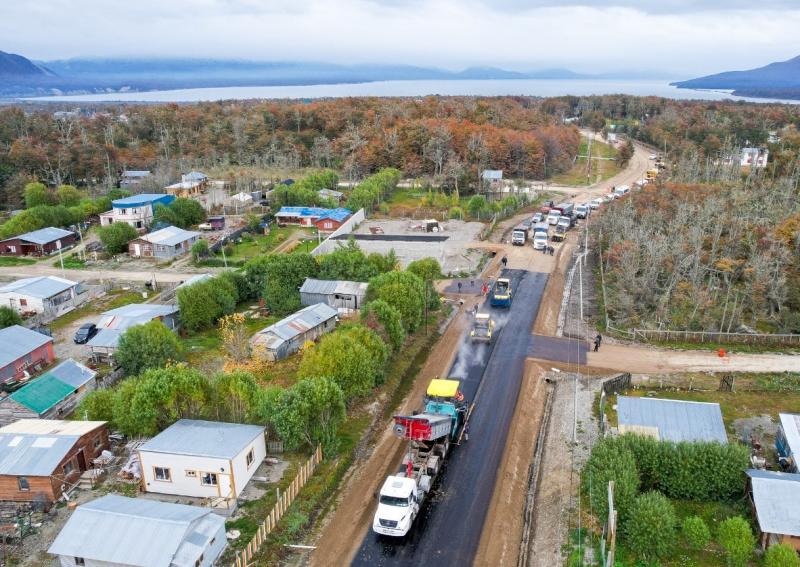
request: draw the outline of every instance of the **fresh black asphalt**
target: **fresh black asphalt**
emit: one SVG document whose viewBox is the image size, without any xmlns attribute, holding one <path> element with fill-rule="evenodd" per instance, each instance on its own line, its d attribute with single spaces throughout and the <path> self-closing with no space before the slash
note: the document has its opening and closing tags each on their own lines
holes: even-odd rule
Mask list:
<svg viewBox="0 0 800 567">
<path fill-rule="evenodd" d="M 352 563 L 353 566 L 426 565 L 471 565 L 478 547 L 484 522 L 493 493 L 497 474 L 521 385 L 531 339 L 531 329 L 537 314 L 548 274 L 507 269 L 502 276 L 512 278 L 514 297 L 511 309 L 492 308 L 493 316 L 501 322 L 502 328 L 493 345 L 473 345 L 484 352 L 462 348 L 451 370 L 461 374 L 463 391 L 467 400 L 476 403 L 470 422 L 469 441 L 454 449 L 425 508 L 407 537 L 402 540 L 378 536 L 369 529 Z M 484 304 L 483 310 L 491 309 Z"/>
<path fill-rule="evenodd" d="M 538 335 L 533 335 L 527 355 L 532 358 L 542 359 L 570 364 L 587 365 L 587 354 L 589 351 L 589 343 L 584 340 L 561 337 L 553 337 Z"/>
</svg>

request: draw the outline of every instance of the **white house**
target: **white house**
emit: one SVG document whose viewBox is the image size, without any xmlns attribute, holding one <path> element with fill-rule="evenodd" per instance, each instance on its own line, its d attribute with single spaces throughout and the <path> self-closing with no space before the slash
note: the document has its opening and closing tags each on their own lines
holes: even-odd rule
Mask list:
<svg viewBox="0 0 800 567">
<path fill-rule="evenodd" d="M 144 193 L 112 201 L 112 210 L 99 214 L 101 226 L 107 226 L 116 222 L 124 222 L 138 229 L 142 230 L 148 227 L 152 221 L 156 206 L 161 205 L 166 206 L 175 200 L 175 196 L 166 194 L 151 194 Z"/>
<path fill-rule="evenodd" d="M 127 497 L 110 494 L 77 507 L 48 550 L 50 554 L 57 556 L 62 567 L 210 567 L 216 563 L 226 546 L 225 519 L 206 508 Z"/>
<path fill-rule="evenodd" d="M 73 302 L 78 292 L 79 286 L 77 282 L 54 276 L 38 276 L 40 277 L 24 278 L 0 287 L 0 305 L 9 307 L 20 313 L 40 313 L 53 311 L 65 304 Z"/>
<path fill-rule="evenodd" d="M 196 420 L 181 419 L 155 437 L 138 448 L 142 472 L 142 483 L 144 491 L 222 500 L 229 502 L 239 496 L 266 455 L 264 428 L 260 426 Z"/>
<path fill-rule="evenodd" d="M 751 147 L 747 148 L 743 148 L 741 154 L 740 163 L 741 167 L 752 167 L 758 169 L 767 167 L 768 162 L 769 150 L 765 148 L 758 148 Z"/>
</svg>

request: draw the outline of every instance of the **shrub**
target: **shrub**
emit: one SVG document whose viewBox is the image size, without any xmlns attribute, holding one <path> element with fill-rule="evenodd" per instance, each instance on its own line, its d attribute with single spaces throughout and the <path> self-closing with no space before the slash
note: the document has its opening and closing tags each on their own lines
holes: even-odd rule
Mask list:
<svg viewBox="0 0 800 567">
<path fill-rule="evenodd" d="M 694 550 L 700 550 L 706 547 L 711 537 L 710 530 L 702 518 L 698 516 L 693 516 L 685 519 L 682 524 L 682 532 L 685 539 L 690 548 Z"/>
<path fill-rule="evenodd" d="M 633 502 L 639 488 L 639 475 L 633 453 L 626 447 L 612 438 L 604 438 L 593 448 L 582 475 L 582 485 L 589 497 L 593 508 L 600 519 L 605 522 L 608 517 L 608 481 L 615 481 L 614 500 L 620 519 L 624 518 Z"/>
<path fill-rule="evenodd" d="M 769 547 L 764 558 L 764 567 L 800 567 L 800 559 L 794 548 L 785 544 L 776 544 Z"/>
<path fill-rule="evenodd" d="M 370 280 L 367 295 L 368 300 L 381 299 L 399 311 L 405 328 L 409 332 L 413 332 L 422 322 L 424 308 L 425 286 L 423 280 L 411 272 L 391 271 L 382 274 Z"/>
<path fill-rule="evenodd" d="M 667 557 L 675 541 L 677 520 L 673 506 L 665 496 L 655 491 L 651 491 L 636 497 L 623 522 L 623 529 L 627 546 L 640 557 L 646 559 Z"/>
<path fill-rule="evenodd" d="M 209 248 L 208 243 L 205 239 L 200 239 L 193 244 L 191 248 L 192 257 L 196 261 L 209 255 Z"/>
<path fill-rule="evenodd" d="M 122 367 L 127 375 L 134 375 L 150 368 L 159 368 L 165 366 L 169 360 L 177 360 L 179 353 L 179 344 L 176 335 L 157 319 L 144 324 L 131 327 L 120 336 L 114 358 L 117 363 Z"/>
<path fill-rule="evenodd" d="M 135 228 L 124 222 L 118 222 L 99 229 L 99 236 L 107 252 L 111 254 L 115 254 L 127 252 L 129 242 L 137 237 L 138 233 Z"/>
<path fill-rule="evenodd" d="M 362 320 L 367 327 L 379 333 L 384 341 L 391 346 L 394 351 L 398 351 L 402 345 L 406 335 L 402 323 L 402 318 L 399 311 L 381 299 L 367 303 L 362 309 Z"/>
<path fill-rule="evenodd" d="M 727 563 L 730 567 L 742 567 L 746 566 L 752 556 L 755 544 L 755 540 L 749 524 L 744 518 L 737 516 L 728 519 L 722 522 L 719 527 L 717 540 L 725 552 Z"/>
<path fill-rule="evenodd" d="M 15 325 L 20 325 L 22 322 L 21 318 L 15 309 L 14 310 L 7 306 L 0 306 L 0 329 Z"/>
</svg>

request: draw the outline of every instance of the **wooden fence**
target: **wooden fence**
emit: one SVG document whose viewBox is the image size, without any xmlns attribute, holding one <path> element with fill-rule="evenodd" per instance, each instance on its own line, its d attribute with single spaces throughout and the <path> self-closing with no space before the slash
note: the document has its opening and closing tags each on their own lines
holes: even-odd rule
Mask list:
<svg viewBox="0 0 800 567">
<path fill-rule="evenodd" d="M 319 445 L 315 452 L 301 467 L 289 487 L 281 493 L 278 488 L 278 500 L 268 516 L 262 521 L 253 537 L 244 549 L 238 552 L 234 562 L 230 567 L 247 567 L 254 556 L 292 503 L 302 488 L 313 474 L 316 467 L 323 459 L 322 449 Z"/>
<path fill-rule="evenodd" d="M 633 329 L 631 332 L 633 340 L 644 341 L 653 341 L 726 344 L 752 344 L 800 346 L 800 334 L 771 334 L 737 333 L 697 331 L 685 331 L 642 329 Z"/>
</svg>

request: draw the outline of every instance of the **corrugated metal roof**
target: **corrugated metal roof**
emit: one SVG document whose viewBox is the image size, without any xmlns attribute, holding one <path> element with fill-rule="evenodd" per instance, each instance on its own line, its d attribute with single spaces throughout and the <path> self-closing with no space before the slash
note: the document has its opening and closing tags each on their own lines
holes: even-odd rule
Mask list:
<svg viewBox="0 0 800 567">
<path fill-rule="evenodd" d="M 209 273 L 203 274 L 197 274 L 192 276 L 176 287 L 176 289 L 187 287 L 199 282 L 205 281 L 214 277 L 214 275 Z"/>
<path fill-rule="evenodd" d="M 255 339 L 262 335 L 273 335 L 282 340 L 289 340 L 305 332 L 338 315 L 338 311 L 324 303 L 319 303 L 307 307 L 260 331 L 256 335 Z M 269 348 L 269 339 L 260 339 L 266 342 Z"/>
<path fill-rule="evenodd" d="M 72 359 L 67 359 L 48 371 L 47 373 L 55 377 L 59 380 L 77 389 L 89 382 L 95 377 L 97 373 L 80 363 Z"/>
<path fill-rule="evenodd" d="M 142 304 L 130 304 L 103 313 L 97 325 L 98 333 L 86 344 L 89 346 L 114 348 L 117 343 L 121 334 L 130 327 L 146 323 L 154 319 L 179 312 L 178 307 L 174 305 Z"/>
<path fill-rule="evenodd" d="M 138 178 L 150 176 L 152 172 L 145 170 L 127 170 L 123 172 L 122 177 L 127 178 Z"/>
<path fill-rule="evenodd" d="M 74 234 L 73 232 L 55 227 L 48 227 L 16 236 L 5 240 L 18 239 L 40 245 L 47 244 Z"/>
<path fill-rule="evenodd" d="M 43 334 L 39 333 L 18 325 L 14 325 L 0 330 L 0 345 L 4 345 L 0 352 L 0 368 L 5 366 L 17 360 L 49 342 L 53 342 L 52 338 Z"/>
<path fill-rule="evenodd" d="M 361 297 L 365 296 L 368 287 L 368 283 L 342 280 L 321 280 L 307 277 L 300 289 L 300 293 L 306 293 L 326 295 L 342 294 L 343 295 L 355 295 Z"/>
<path fill-rule="evenodd" d="M 766 533 L 796 536 L 800 536 L 800 474 L 796 474 L 759 470 L 748 470 L 747 473 L 751 480 L 753 500 L 760 531 Z"/>
<path fill-rule="evenodd" d="M 202 182 L 208 179 L 207 175 L 201 172 L 195 171 L 190 172 L 182 175 L 182 181 L 198 181 Z"/>
<path fill-rule="evenodd" d="M 326 197 L 336 198 L 338 199 L 343 197 L 344 193 L 339 191 L 323 188 L 318 191 L 319 195 Z"/>
<path fill-rule="evenodd" d="M 297 217 L 318 217 L 326 213 L 330 209 L 315 207 L 287 206 L 282 206 L 280 210 L 276 213 L 276 217 L 282 216 Z"/>
<path fill-rule="evenodd" d="M 343 222 L 352 215 L 352 211 L 346 208 L 335 208 L 327 211 L 321 215 L 320 215 L 318 220 L 330 219 L 334 220 L 338 222 Z"/>
<path fill-rule="evenodd" d="M 265 430 L 262 426 L 238 424 L 198 420 L 181 419 L 150 440 L 140 447 L 141 451 L 230 459 L 234 458 Z"/>
<path fill-rule="evenodd" d="M 144 193 L 119 199 L 112 201 L 112 208 L 126 208 L 146 205 L 151 204 L 154 206 L 156 204 L 162 204 L 167 205 L 175 200 L 175 196 L 162 193 L 152 194 L 148 193 Z"/>
<path fill-rule="evenodd" d="M 0 475 L 31 476 L 50 476 L 80 437 L 76 435 L 61 435 L 57 436 L 22 434 L 14 434 L 10 435 L 0 435 Z"/>
<path fill-rule="evenodd" d="M 503 176 L 503 170 L 483 170 L 482 176 L 484 180 L 502 180 Z"/>
<path fill-rule="evenodd" d="M 77 508 L 48 550 L 50 554 L 89 559 L 111 563 L 147 567 L 168 567 L 172 565 L 184 565 L 185 558 L 178 557 L 178 553 L 185 541 L 196 531 L 194 526 L 204 522 L 203 532 L 216 533 L 224 523 L 224 519 L 207 509 L 191 506 L 111 495 L 107 495 Z"/>
<path fill-rule="evenodd" d="M 796 414 L 780 413 L 779 418 L 781 423 L 781 427 L 783 431 L 789 447 L 792 453 L 796 453 L 799 458 L 800 456 L 800 415 Z"/>
<path fill-rule="evenodd" d="M 0 288 L 0 293 L 7 292 L 11 292 L 33 297 L 45 299 L 49 298 L 78 285 L 78 283 L 63 278 L 52 276 L 40 276 L 38 277 L 26 278 L 15 281 Z"/>
<path fill-rule="evenodd" d="M 617 403 L 618 423 L 621 434 L 627 431 L 654 434 L 659 440 L 677 441 L 715 441 L 727 444 L 727 437 L 719 404 L 651 398 L 619 396 Z"/>
<path fill-rule="evenodd" d="M 35 419 L 20 419 L 15 422 L 0 428 L 0 435 L 17 434 L 45 435 L 56 436 L 82 436 L 106 424 L 104 421 L 86 421 Z"/>
<path fill-rule="evenodd" d="M 189 231 L 173 226 L 169 226 L 148 234 L 143 235 L 140 239 L 158 245 L 173 246 L 191 239 L 200 236 L 200 232 Z"/>
<path fill-rule="evenodd" d="M 30 382 L 10 395 L 11 399 L 39 415 L 44 413 L 75 392 L 76 388 L 62 381 L 50 374 L 46 373 Z"/>
</svg>

